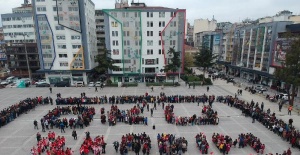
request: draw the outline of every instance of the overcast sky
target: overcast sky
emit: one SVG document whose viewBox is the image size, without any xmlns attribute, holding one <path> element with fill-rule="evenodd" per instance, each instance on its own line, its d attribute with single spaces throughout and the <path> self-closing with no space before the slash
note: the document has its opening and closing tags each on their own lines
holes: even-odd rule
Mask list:
<svg viewBox="0 0 300 155">
<path fill-rule="evenodd" d="M 231 22 L 238 22 L 246 18 L 255 19 L 266 16 L 272 16 L 280 11 L 285 10 L 289 10 L 298 16 L 300 13 L 300 0 L 139 0 L 139 2 L 145 2 L 149 6 L 163 6 L 173 8 L 179 8 L 187 10 L 187 18 L 192 24 L 195 19 L 201 18 L 206 19 L 210 19 L 214 16 L 217 21 L 220 22 L 230 21 Z M 11 12 L 11 8 L 19 6 L 25 0 L 0 0 L 0 14 L 9 13 Z M 95 9 L 107 9 L 114 8 L 115 0 L 92 0 L 95 4 Z M 127 0 L 130 2 L 133 0 Z M 133 1 L 138 2 L 138 0 Z"/>
</svg>

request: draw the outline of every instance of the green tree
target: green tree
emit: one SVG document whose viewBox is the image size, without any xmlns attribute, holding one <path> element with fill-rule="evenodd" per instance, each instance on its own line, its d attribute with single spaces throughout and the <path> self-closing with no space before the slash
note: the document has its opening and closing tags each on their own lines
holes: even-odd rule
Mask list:
<svg viewBox="0 0 300 155">
<path fill-rule="evenodd" d="M 98 54 L 96 57 L 95 62 L 99 63 L 98 64 L 95 68 L 96 72 L 98 72 L 100 74 L 104 74 L 109 70 L 107 69 L 114 70 L 119 68 L 119 67 L 114 65 L 113 59 L 110 57 L 108 55 L 110 51 L 109 51 L 105 48 L 102 53 L 104 54 Z"/>
<path fill-rule="evenodd" d="M 191 67 L 194 67 L 194 57 L 193 59 L 194 55 L 194 54 L 189 53 L 185 53 L 184 62 L 184 68 L 185 74 L 193 74 Z"/>
<path fill-rule="evenodd" d="M 290 44 L 289 48 L 286 51 L 286 57 L 285 62 L 282 62 L 282 66 L 281 67 L 277 67 L 275 72 L 274 74 L 277 79 L 286 83 L 286 87 L 285 87 L 288 94 L 289 105 L 293 105 L 294 103 L 294 99 L 296 92 L 297 87 L 300 85 L 300 75 L 299 77 L 300 69 L 300 38 L 298 37 L 287 37 L 288 41 Z"/>
<path fill-rule="evenodd" d="M 171 48 L 170 48 L 168 52 L 169 55 L 172 55 L 172 57 L 168 63 L 165 67 L 165 72 L 170 72 L 170 70 L 173 74 L 173 85 L 174 83 L 175 78 L 174 74 L 177 70 L 178 71 L 179 68 L 181 64 L 180 56 L 180 52 L 178 51 L 176 52 L 174 48 L 175 47 Z"/>
<path fill-rule="evenodd" d="M 194 63 L 196 67 L 202 67 L 203 69 L 203 73 L 204 77 L 202 82 L 203 82 L 204 85 L 205 75 L 205 74 L 208 68 L 213 66 L 215 63 L 215 61 L 218 56 L 213 54 L 212 51 L 207 48 L 201 48 L 203 49 L 199 49 L 199 50 L 195 55 L 194 59 Z"/>
</svg>

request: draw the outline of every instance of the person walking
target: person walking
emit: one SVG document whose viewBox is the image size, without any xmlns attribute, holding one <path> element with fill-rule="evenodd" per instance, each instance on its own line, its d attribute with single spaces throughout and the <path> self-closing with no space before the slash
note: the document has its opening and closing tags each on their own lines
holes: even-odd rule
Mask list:
<svg viewBox="0 0 300 155">
<path fill-rule="evenodd" d="M 207 86 L 207 93 L 209 90 L 209 86 Z"/>
<path fill-rule="evenodd" d="M 64 132 L 65 134 L 65 129 L 64 131 L 65 126 L 63 122 L 61 122 L 60 125 L 61 133 Z"/>
<path fill-rule="evenodd" d="M 49 90 L 51 94 L 52 92 L 52 87 L 50 85 Z"/>
<path fill-rule="evenodd" d="M 154 90 L 153 86 L 151 86 L 151 92 L 155 91 Z"/>
<path fill-rule="evenodd" d="M 151 117 L 153 117 L 153 109 L 152 107 L 150 111 L 151 113 Z"/>
<path fill-rule="evenodd" d="M 291 110 L 292 112 L 293 108 L 291 104 L 288 108 L 288 115 L 291 115 Z"/>
<path fill-rule="evenodd" d="M 76 139 L 77 141 L 77 133 L 75 129 L 72 131 L 72 135 L 75 141 Z"/>
<path fill-rule="evenodd" d="M 263 112 L 264 106 L 264 102 L 262 102 L 261 105 L 261 109 Z"/>
<path fill-rule="evenodd" d="M 117 152 L 118 152 L 119 144 L 119 142 L 118 141 L 114 141 L 113 144 L 116 151 Z"/>
<path fill-rule="evenodd" d="M 37 129 L 38 131 L 38 123 L 35 119 L 33 123 L 34 125 L 34 129 Z"/>
<path fill-rule="evenodd" d="M 95 92 L 98 92 L 97 86 L 95 86 Z"/>
<path fill-rule="evenodd" d="M 279 111 L 280 113 L 283 105 L 283 102 L 281 101 L 278 103 L 279 107 Z"/>
</svg>

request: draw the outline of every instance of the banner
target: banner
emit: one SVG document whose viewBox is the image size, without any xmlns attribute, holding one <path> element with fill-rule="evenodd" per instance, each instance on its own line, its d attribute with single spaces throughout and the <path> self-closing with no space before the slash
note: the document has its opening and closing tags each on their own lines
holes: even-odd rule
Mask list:
<svg viewBox="0 0 300 155">
<path fill-rule="evenodd" d="M 289 47 L 290 49 L 290 41 L 284 38 L 281 38 L 276 40 L 273 52 L 273 61 L 272 65 L 275 66 L 282 66 L 282 61 L 283 63 L 286 59 L 286 52 Z"/>
</svg>

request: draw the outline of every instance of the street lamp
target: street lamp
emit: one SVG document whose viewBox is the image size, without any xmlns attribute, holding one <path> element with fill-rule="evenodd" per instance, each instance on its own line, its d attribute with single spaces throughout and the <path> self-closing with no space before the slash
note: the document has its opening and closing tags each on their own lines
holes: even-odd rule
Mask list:
<svg viewBox="0 0 300 155">
<path fill-rule="evenodd" d="M 27 51 L 27 47 L 25 41 L 26 36 L 29 37 L 29 35 L 25 33 L 22 34 L 22 35 L 24 38 L 23 42 L 24 44 L 25 52 L 26 56 L 27 68 L 30 81 L 30 85 L 32 81 L 32 79 L 31 72 L 29 64 L 28 54 Z"/>
</svg>

